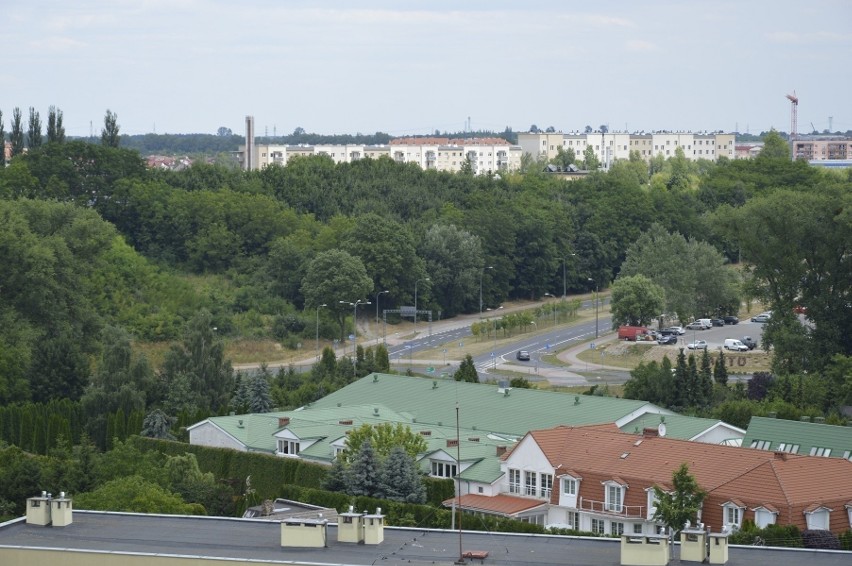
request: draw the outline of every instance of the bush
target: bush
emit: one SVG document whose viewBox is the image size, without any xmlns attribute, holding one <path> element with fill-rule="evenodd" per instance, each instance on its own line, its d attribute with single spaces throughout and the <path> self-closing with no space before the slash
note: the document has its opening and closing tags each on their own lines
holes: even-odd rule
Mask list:
<svg viewBox="0 0 852 566">
<path fill-rule="evenodd" d="M 842 550 L 852 551 L 852 529 L 849 529 L 843 533 L 839 537 L 840 544 Z"/>
<path fill-rule="evenodd" d="M 837 535 L 827 530 L 804 530 L 802 534 L 803 543 L 805 548 L 831 550 L 841 550 L 840 540 Z"/>
<path fill-rule="evenodd" d="M 768 546 L 800 548 L 803 546 L 802 535 L 798 528 L 794 525 L 769 525 L 762 529 L 757 528 L 752 520 L 744 520 L 742 528 L 731 534 L 729 538 L 729 544 L 748 545 L 752 545 L 756 542 L 758 538 L 762 540 L 764 545 Z"/>
</svg>

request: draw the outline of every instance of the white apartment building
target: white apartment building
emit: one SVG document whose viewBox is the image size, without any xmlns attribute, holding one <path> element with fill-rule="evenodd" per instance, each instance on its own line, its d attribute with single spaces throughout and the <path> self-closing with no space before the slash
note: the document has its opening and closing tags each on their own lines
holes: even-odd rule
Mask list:
<svg viewBox="0 0 852 566">
<path fill-rule="evenodd" d="M 294 156 L 324 155 L 332 159 L 336 164 L 353 162 L 365 158 L 389 157 L 399 163 L 415 163 L 425 170 L 431 169 L 441 171 L 460 172 L 469 158 L 474 175 L 519 169 L 523 149 L 519 146 L 514 146 L 499 138 L 452 140 L 448 138 L 407 138 L 395 140 L 389 145 L 324 144 L 312 145 L 254 145 L 252 170 L 261 169 L 271 164 L 285 165 Z M 241 168 L 246 169 L 246 148 L 242 145 L 237 153 Z"/>
<path fill-rule="evenodd" d="M 624 132 L 558 133 L 540 133 L 518 133 L 518 145 L 535 159 L 545 158 L 549 160 L 556 157 L 559 146 L 565 151 L 572 149 L 579 160 L 590 145 L 597 159 L 607 167 L 616 160 L 629 159 L 630 151 L 637 151 L 645 162 L 658 155 L 666 158 L 673 157 L 678 147 L 682 149 L 685 157 L 690 160 L 706 159 L 715 161 L 720 157 L 735 158 L 735 134 L 701 134 L 689 132 L 657 132 L 632 134 Z"/>
</svg>

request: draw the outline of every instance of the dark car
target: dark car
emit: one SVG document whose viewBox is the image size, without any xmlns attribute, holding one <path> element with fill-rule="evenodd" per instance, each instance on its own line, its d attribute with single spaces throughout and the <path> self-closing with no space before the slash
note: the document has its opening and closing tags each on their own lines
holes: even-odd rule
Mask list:
<svg viewBox="0 0 852 566">
<path fill-rule="evenodd" d="M 527 351 L 523 350 L 519 350 L 516 355 L 517 360 L 522 361 L 529 361 L 530 359 L 530 353 Z"/>
<path fill-rule="evenodd" d="M 660 335 L 656 342 L 660 345 L 673 345 L 678 343 L 678 336 L 671 334 L 666 335 Z"/>
<path fill-rule="evenodd" d="M 758 344 L 757 343 L 751 336 L 744 336 L 741 340 L 741 341 L 744 345 L 748 347 L 749 350 L 752 350 L 756 348 Z"/>
<path fill-rule="evenodd" d="M 734 325 L 739 323 L 739 319 L 737 316 L 729 315 L 730 316 L 725 316 L 723 319 L 725 324 Z"/>
<path fill-rule="evenodd" d="M 721 327 L 725 325 L 725 323 L 724 319 L 714 318 L 715 319 L 711 319 L 711 325 L 714 327 Z"/>
</svg>

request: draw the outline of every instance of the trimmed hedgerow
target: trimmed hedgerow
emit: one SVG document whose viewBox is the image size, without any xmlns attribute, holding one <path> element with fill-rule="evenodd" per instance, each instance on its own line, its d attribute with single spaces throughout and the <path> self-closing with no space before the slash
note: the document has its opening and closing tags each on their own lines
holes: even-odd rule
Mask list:
<svg viewBox="0 0 852 566">
<path fill-rule="evenodd" d="M 830 531 L 826 530 L 804 530 L 802 534 L 803 541 L 805 548 L 815 549 L 836 550 L 841 550 L 840 540 L 837 535 Z"/>
</svg>

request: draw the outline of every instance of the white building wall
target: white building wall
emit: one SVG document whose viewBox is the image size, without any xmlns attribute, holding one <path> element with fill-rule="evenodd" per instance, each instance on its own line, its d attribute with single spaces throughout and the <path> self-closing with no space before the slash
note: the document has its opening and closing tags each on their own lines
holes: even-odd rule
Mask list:
<svg viewBox="0 0 852 566">
<path fill-rule="evenodd" d="M 207 421 L 195 426 L 189 430 L 189 444 L 219 448 L 228 448 L 242 451 L 246 451 L 246 447 L 240 442 L 209 421 Z"/>
</svg>

